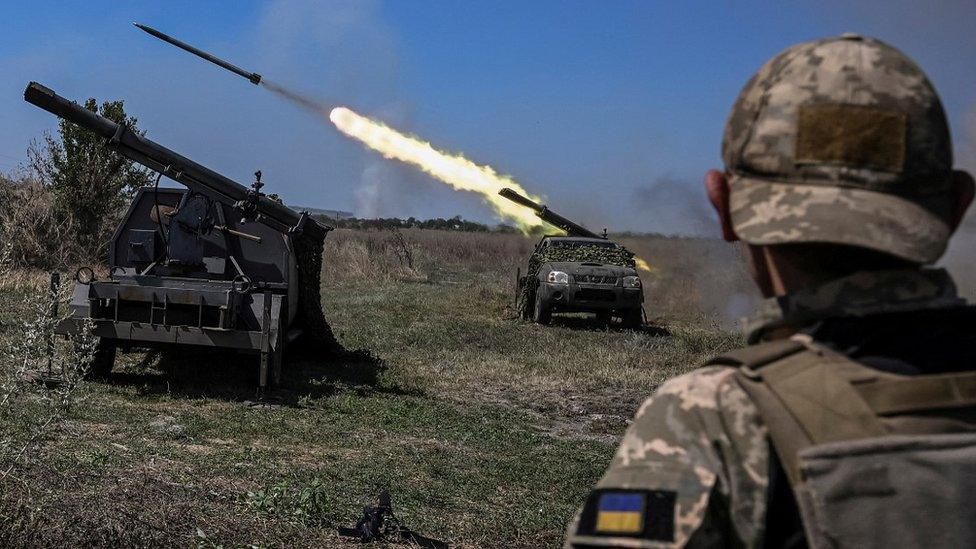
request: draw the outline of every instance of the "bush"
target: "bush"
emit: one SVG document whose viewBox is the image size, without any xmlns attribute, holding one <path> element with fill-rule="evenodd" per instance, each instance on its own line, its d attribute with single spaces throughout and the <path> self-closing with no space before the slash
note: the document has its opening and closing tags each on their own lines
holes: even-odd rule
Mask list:
<svg viewBox="0 0 976 549">
<path fill-rule="evenodd" d="M 38 182 L 27 179 L 16 181 L 0 176 L 0 243 L 4 248 L 9 264 L 17 268 L 53 270 L 63 270 L 81 254 L 73 236 L 71 217 L 58 214 L 55 209 L 53 194 Z"/>
<path fill-rule="evenodd" d="M 94 359 L 97 338 L 90 333 L 91 323 L 77 335 L 62 340 L 54 334 L 55 328 L 67 315 L 66 305 L 70 298 L 70 284 L 62 282 L 50 288 L 43 284 L 5 285 L 3 291 L 14 293 L 24 309 L 14 323 L 2 325 L 0 352 L 0 492 L 11 472 L 20 467 L 29 466 L 31 461 L 46 459 L 40 449 L 48 438 L 61 428 L 72 405 L 78 402 L 81 384 Z M 7 250 L 0 252 L 0 280 L 9 281 L 9 263 L 3 260 L 8 256 Z M 60 313 L 55 315 L 54 302 Z"/>
<path fill-rule="evenodd" d="M 74 245 L 75 261 L 103 261 L 107 255 L 107 243 L 135 190 L 152 182 L 152 173 L 105 147 L 103 138 L 65 120 L 59 122 L 58 136 L 45 135 L 41 142 L 33 142 L 28 149 L 28 172 L 32 186 L 34 181 L 50 193 L 49 209 L 56 226 L 68 230 Z M 88 99 L 84 107 L 141 134 L 136 128 L 136 119 L 126 115 L 122 101 L 104 102 L 99 106 L 95 99 Z"/>
<path fill-rule="evenodd" d="M 263 516 L 273 516 L 296 520 L 304 524 L 321 525 L 325 523 L 333 502 L 330 497 L 331 493 L 330 486 L 319 479 L 315 479 L 309 483 L 301 484 L 297 482 L 282 481 L 265 489 L 247 493 L 244 503 L 253 511 Z"/>
</svg>

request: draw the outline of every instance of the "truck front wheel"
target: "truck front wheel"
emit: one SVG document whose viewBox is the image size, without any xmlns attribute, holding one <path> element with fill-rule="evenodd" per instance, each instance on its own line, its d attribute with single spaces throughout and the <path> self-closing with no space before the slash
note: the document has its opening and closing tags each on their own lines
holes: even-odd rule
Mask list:
<svg viewBox="0 0 976 549">
<path fill-rule="evenodd" d="M 641 308 L 628 310 L 623 312 L 621 318 L 622 324 L 624 328 L 632 329 L 640 327 L 643 322 L 643 312 Z"/>
<path fill-rule="evenodd" d="M 541 325 L 548 325 L 551 320 L 551 309 L 542 296 L 541 292 L 536 291 L 535 296 L 533 314 L 533 321 Z"/>
</svg>

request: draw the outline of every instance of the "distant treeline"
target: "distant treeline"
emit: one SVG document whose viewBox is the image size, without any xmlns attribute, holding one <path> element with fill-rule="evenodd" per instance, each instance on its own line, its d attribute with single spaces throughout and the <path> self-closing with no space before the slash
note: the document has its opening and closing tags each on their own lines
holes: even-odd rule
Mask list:
<svg viewBox="0 0 976 549">
<path fill-rule="evenodd" d="M 517 228 L 507 225 L 491 225 L 465 220 L 459 215 L 448 219 L 440 218 L 421 220 L 411 217 L 405 219 L 399 218 L 359 218 L 353 217 L 339 218 L 312 212 L 311 217 L 322 223 L 337 228 L 371 230 L 418 229 L 443 230 L 461 232 L 515 234 L 521 233 Z M 610 233 L 609 238 L 614 239 L 650 237 L 667 240 L 704 241 L 712 241 L 714 237 L 707 236 L 666 234 L 647 232 L 620 231 Z M 540 237 L 544 234 L 563 234 L 549 225 L 543 228 L 534 230 L 529 235 L 534 238 Z"/>
<path fill-rule="evenodd" d="M 337 219 L 329 216 L 313 214 L 312 217 L 323 223 L 337 228 L 350 229 L 361 229 L 386 230 L 414 228 L 419 229 L 429 229 L 468 232 L 516 233 L 518 229 L 505 225 L 488 225 L 471 221 L 465 220 L 458 216 L 448 219 L 440 218 L 421 220 L 411 217 L 406 219 L 394 218 L 361 219 L 353 217 Z"/>
</svg>

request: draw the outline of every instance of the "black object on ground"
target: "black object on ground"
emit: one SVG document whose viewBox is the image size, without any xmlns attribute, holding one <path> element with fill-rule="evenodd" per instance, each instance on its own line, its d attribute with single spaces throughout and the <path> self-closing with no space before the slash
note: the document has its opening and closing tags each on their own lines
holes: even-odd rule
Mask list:
<svg viewBox="0 0 976 549">
<path fill-rule="evenodd" d="M 375 507 L 365 507 L 362 518 L 356 523 L 355 527 L 339 528 L 338 532 L 340 536 L 358 539 L 361 543 L 380 542 L 400 542 L 414 544 L 419 547 L 433 549 L 447 549 L 448 545 L 444 542 L 425 537 L 411 530 L 400 522 L 393 512 L 390 493 L 384 488 L 379 494 L 378 503 Z"/>
</svg>

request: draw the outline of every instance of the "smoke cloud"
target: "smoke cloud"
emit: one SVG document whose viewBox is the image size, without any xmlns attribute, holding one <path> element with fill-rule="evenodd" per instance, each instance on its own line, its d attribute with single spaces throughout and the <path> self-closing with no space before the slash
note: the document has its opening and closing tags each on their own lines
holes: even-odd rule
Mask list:
<svg viewBox="0 0 976 549">
<path fill-rule="evenodd" d="M 952 273 L 962 295 L 971 301 L 976 301 L 976 269 L 974 269 L 974 254 L 976 254 L 976 208 L 971 206 L 967 215 L 951 242 L 942 264 Z M 976 103 L 974 103 L 965 117 L 961 132 L 961 139 L 957 137 L 958 146 L 956 152 L 956 168 L 967 170 L 971 174 L 976 174 Z"/>
<path fill-rule="evenodd" d="M 329 111 L 335 106 L 349 104 L 394 123 L 406 123 L 412 109 L 405 103 L 399 85 L 401 63 L 397 35 L 382 15 L 382 5 L 375 0 L 276 0 L 264 9 L 259 27 L 261 54 L 256 66 L 273 68 L 262 81 L 262 86 L 301 109 L 314 114 L 330 144 L 314 153 L 298 149 L 293 154 L 300 156 L 314 154 L 327 178 L 320 187 L 328 193 L 331 188 L 344 190 L 318 199 L 324 208 L 351 209 L 359 216 L 398 216 L 417 215 L 417 201 L 430 193 L 412 175 L 345 141 L 328 120 Z M 350 186 L 354 187 L 352 195 L 355 205 L 349 203 L 349 198 L 338 199 Z"/>
<path fill-rule="evenodd" d="M 720 234 L 717 221 L 701 185 L 667 176 L 656 179 L 652 184 L 635 190 L 633 203 L 634 213 L 651 232 L 698 236 L 715 236 Z"/>
<path fill-rule="evenodd" d="M 380 158 L 367 162 L 363 169 L 355 193 L 355 212 L 357 216 L 369 218 L 396 217 L 404 218 L 411 217 L 452 217 L 445 214 L 430 215 L 429 205 L 437 199 L 431 182 L 422 174 L 410 167 L 402 165 Z"/>
<path fill-rule="evenodd" d="M 389 212 L 395 209 L 395 204 L 389 204 L 389 195 L 386 190 L 395 184 L 398 178 L 390 164 L 382 162 L 373 162 L 363 170 L 362 178 L 356 192 L 357 210 L 356 214 L 361 217 L 372 218 L 384 217 Z"/>
</svg>

